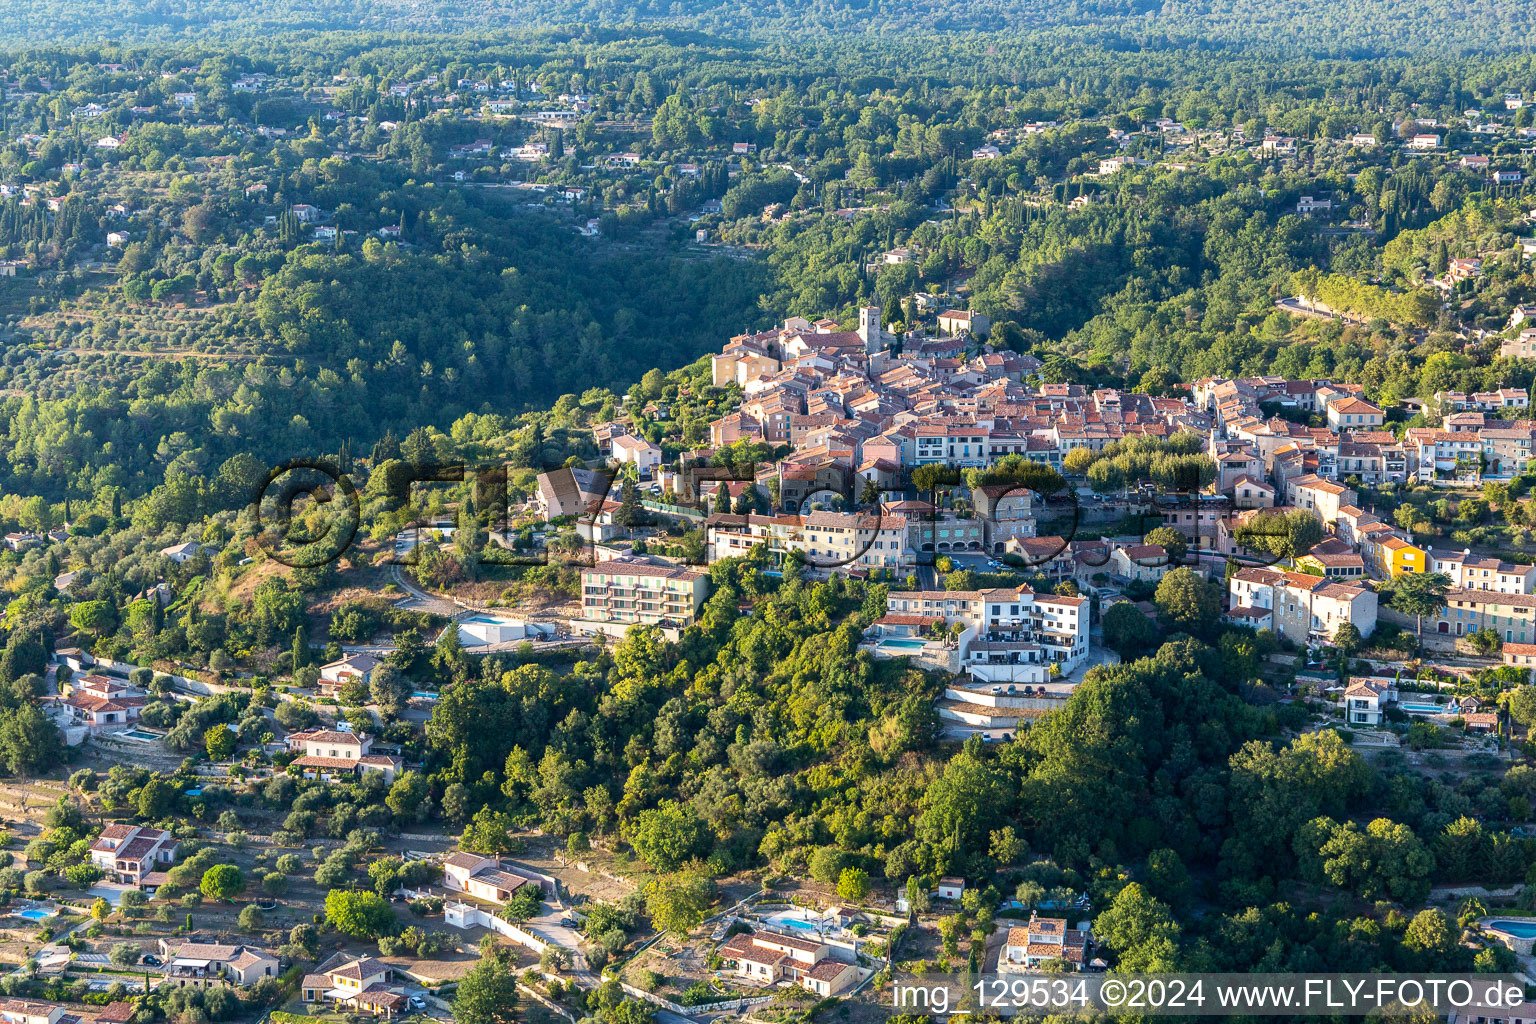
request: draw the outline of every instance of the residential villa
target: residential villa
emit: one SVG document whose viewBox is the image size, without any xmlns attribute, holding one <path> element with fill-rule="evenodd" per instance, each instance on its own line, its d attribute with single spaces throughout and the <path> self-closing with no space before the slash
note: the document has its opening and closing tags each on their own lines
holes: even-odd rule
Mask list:
<svg viewBox="0 0 1536 1024">
<path fill-rule="evenodd" d="M 339 690 L 349 682 L 359 680 L 365 684 L 370 683 L 372 670 L 380 664 L 380 659 L 364 652 L 357 652 L 349 655 L 321 667 L 317 689 L 323 692 L 333 692 Z"/>
<path fill-rule="evenodd" d="M 372 738 L 366 735 L 335 730 L 314 729 L 290 734 L 287 739 L 288 750 L 304 752 L 291 763 L 300 768 L 304 777 L 333 779 L 346 775 L 357 778 L 369 771 L 381 771 L 387 783 L 392 783 L 404 764 L 398 756 L 376 754 L 371 751 Z"/>
<path fill-rule="evenodd" d="M 204 987 L 221 984 L 248 986 L 265 977 L 276 978 L 281 975 L 279 959 L 269 951 L 253 945 L 234 945 L 172 937 L 159 940 L 160 953 L 165 962 L 163 969 L 169 984 L 175 987 Z"/>
<path fill-rule="evenodd" d="M 1072 970 L 1081 971 L 1087 966 L 1093 939 L 1090 931 L 1069 927 L 1065 918 L 1043 917 L 1032 911 L 1028 925 L 1011 927 L 1008 932 L 1005 945 L 999 960 L 999 972 L 1032 970 L 1052 961 L 1063 961 Z"/>
<path fill-rule="evenodd" d="M 395 970 L 387 962 L 367 957 L 336 953 L 303 978 L 300 987 L 301 999 L 305 1004 L 335 1007 L 338 1012 L 358 1012 L 390 1019 L 409 1011 L 409 1002 L 403 990 L 393 983 Z"/>
<path fill-rule="evenodd" d="M 735 935 L 718 949 L 719 956 L 734 970 L 737 977 L 764 985 L 771 985 L 782 980 L 789 980 L 824 998 L 843 994 L 857 984 L 862 975 L 857 963 L 832 958 L 833 948 L 818 938 L 783 935 L 765 930 Z"/>
<path fill-rule="evenodd" d="M 1397 700 L 1397 691 L 1390 679 L 1352 678 L 1344 691 L 1342 698 L 1346 721 L 1349 725 L 1370 726 L 1380 726 L 1384 719 L 1384 704 Z"/>
<path fill-rule="evenodd" d="M 91 863 L 103 871 L 109 880 L 151 891 L 164 881 L 165 870 L 175 862 L 180 844 L 166 831 L 145 826 L 112 824 L 105 827 L 89 850 Z"/>
<path fill-rule="evenodd" d="M 497 858 L 465 852 L 451 854 L 444 862 L 444 887 L 452 891 L 466 894 L 497 905 L 503 904 L 522 887 L 530 884 L 542 886 L 538 881 L 507 871 Z"/>
</svg>

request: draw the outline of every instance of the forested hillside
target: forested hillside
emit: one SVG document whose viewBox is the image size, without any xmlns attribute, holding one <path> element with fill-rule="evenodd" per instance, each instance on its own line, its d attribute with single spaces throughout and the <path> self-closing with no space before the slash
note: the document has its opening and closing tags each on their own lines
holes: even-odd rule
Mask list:
<svg viewBox="0 0 1536 1024">
<path fill-rule="evenodd" d="M 391 0 L 365 4 L 349 0 L 257 0 L 253 2 L 166 0 L 145 4 L 108 0 L 64 3 L 59 0 L 14 0 L 0 29 L 0 44 L 55 42 L 163 42 L 176 39 L 229 40 L 319 32 L 426 33 L 483 32 L 537 26 L 578 25 L 611 27 L 657 25 L 714 35 L 771 38 L 798 46 L 824 34 L 889 34 L 893 41 L 908 33 L 1034 33 L 1063 40 L 1091 35 L 1117 51 L 1176 47 L 1233 48 L 1291 55 L 1370 56 L 1415 53 L 1519 52 L 1527 48 L 1536 17 L 1526 5 L 1485 0 L 1436 0 L 1413 9 L 1411 16 L 1390 0 L 1300 0 L 1278 5 L 1246 0 L 1187 2 L 1180 0 L 1087 0 L 1070 4 L 1038 0 L 992 0 L 962 4 L 952 0 L 771 2 L 746 6 L 703 0 L 681 2 L 589 0 L 532 3 L 522 0 L 434 0 L 428 4 Z"/>
</svg>

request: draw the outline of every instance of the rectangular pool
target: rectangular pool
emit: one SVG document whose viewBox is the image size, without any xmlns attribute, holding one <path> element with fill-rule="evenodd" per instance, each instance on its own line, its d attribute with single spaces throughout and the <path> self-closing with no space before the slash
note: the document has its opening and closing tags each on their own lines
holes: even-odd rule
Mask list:
<svg viewBox="0 0 1536 1024">
<path fill-rule="evenodd" d="M 1449 713 L 1453 710 L 1451 705 L 1412 702 L 1406 703 L 1400 701 L 1398 707 L 1411 714 L 1438 714 Z"/>
<path fill-rule="evenodd" d="M 921 638 L 889 638 L 880 640 L 877 644 L 877 648 L 883 650 L 898 650 L 921 651 L 929 642 Z"/>
</svg>

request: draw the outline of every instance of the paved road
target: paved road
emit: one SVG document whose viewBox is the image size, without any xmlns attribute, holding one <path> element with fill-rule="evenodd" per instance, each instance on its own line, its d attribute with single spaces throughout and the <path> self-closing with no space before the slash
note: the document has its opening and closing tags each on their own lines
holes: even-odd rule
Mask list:
<svg viewBox="0 0 1536 1024">
<path fill-rule="evenodd" d="M 468 609 L 446 598 L 426 592 L 410 582 L 400 565 L 391 565 L 391 580 L 402 588 L 409 596 L 396 602 L 399 607 L 431 612 L 453 618 L 466 614 Z"/>
</svg>

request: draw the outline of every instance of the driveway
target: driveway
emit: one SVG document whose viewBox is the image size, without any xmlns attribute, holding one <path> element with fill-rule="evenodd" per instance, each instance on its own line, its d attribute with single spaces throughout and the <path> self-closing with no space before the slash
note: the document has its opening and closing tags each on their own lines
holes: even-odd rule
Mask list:
<svg viewBox="0 0 1536 1024">
<path fill-rule="evenodd" d="M 124 893 L 134 887 L 118 883 L 100 882 L 87 889 L 87 893 L 92 899 L 99 898 L 105 899 L 113 908 L 119 907 Z"/>
<path fill-rule="evenodd" d="M 525 930 L 550 943 L 560 946 L 577 956 L 581 935 L 575 929 L 560 923 L 571 912 L 550 908 L 548 904 L 544 904 L 544 913 L 525 922 L 522 926 Z"/>
</svg>

